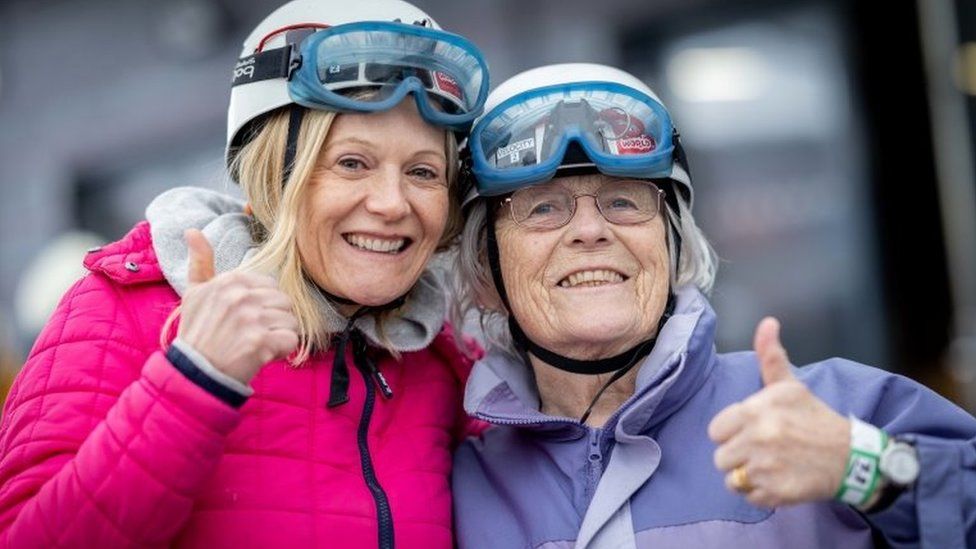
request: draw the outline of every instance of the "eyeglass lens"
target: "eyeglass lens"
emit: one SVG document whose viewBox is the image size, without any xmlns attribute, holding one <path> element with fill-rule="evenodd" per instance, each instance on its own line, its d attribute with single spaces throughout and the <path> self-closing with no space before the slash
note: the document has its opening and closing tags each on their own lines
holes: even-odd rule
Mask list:
<svg viewBox="0 0 976 549">
<path fill-rule="evenodd" d="M 608 222 L 622 225 L 646 222 L 654 218 L 659 208 L 659 196 L 661 191 L 652 183 L 644 181 L 619 181 L 603 185 L 595 194 L 574 194 L 569 189 L 557 184 L 538 185 L 524 188 L 514 192 L 509 201 L 513 218 L 517 224 L 533 229 L 551 229 L 560 227 L 568 223 L 575 213 L 578 198 L 586 196 L 594 196 L 599 211 Z"/>
</svg>

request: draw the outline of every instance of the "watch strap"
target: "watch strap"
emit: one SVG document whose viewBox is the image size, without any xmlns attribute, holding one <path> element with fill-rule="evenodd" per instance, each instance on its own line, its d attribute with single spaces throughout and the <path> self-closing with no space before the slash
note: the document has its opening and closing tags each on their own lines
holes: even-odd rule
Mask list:
<svg viewBox="0 0 976 549">
<path fill-rule="evenodd" d="M 853 416 L 849 416 L 851 427 L 851 442 L 845 474 L 840 487 L 835 494 L 835 499 L 854 506 L 860 508 L 871 503 L 881 482 L 880 463 L 881 454 L 888 441 L 887 435 L 881 430 Z"/>
</svg>

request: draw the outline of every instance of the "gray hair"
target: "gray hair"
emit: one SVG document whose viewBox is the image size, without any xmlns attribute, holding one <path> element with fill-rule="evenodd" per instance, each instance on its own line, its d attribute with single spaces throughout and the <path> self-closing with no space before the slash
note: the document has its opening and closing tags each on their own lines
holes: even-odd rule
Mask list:
<svg viewBox="0 0 976 549">
<path fill-rule="evenodd" d="M 487 245 L 488 204 L 486 200 L 480 199 L 470 206 L 454 261 L 452 286 L 456 295 L 450 313 L 450 320 L 457 328 L 454 334 L 460 334 L 466 320 L 477 318 L 489 348 L 517 356 L 507 324 L 508 314 L 495 287 L 488 260 Z M 691 284 L 707 295 L 711 291 L 717 273 L 718 261 L 717 255 L 694 220 L 689 203 L 680 193 L 676 193 L 679 215 L 669 204 L 665 204 L 667 223 L 669 228 L 667 241 L 669 256 L 671 289 Z M 680 262 L 676 261 L 677 253 L 671 231 L 675 231 L 681 238 Z"/>
</svg>

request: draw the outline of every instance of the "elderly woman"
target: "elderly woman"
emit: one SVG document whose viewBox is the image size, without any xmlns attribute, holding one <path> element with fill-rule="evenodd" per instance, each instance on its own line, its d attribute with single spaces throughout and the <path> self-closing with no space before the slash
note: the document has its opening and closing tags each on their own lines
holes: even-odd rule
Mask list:
<svg viewBox="0 0 976 549">
<path fill-rule="evenodd" d="M 440 30 L 424 12 L 400 0 L 295 0 L 274 11 L 252 32 L 236 65 L 229 114 L 228 159 L 250 205 L 214 193 L 180 190 L 160 196 L 147 210 L 148 219 L 120 241 L 90 253 L 85 262 L 91 272 L 69 291 L 37 342 L 9 397 L 0 428 L 0 547 L 194 546 L 199 547 L 449 547 L 453 546 L 449 476 L 452 449 L 467 422 L 459 401 L 469 365 L 443 325 L 448 304 L 427 264 L 457 233 L 460 216 L 456 200 L 457 145 L 454 130 L 467 130 L 487 96 L 487 73 L 479 52 L 466 39 Z"/>
<path fill-rule="evenodd" d="M 494 91 L 469 140 L 471 169 L 477 185 L 468 200 L 457 275 L 464 288 L 465 305 L 479 307 L 493 349 L 474 366 L 464 403 L 471 415 L 496 425 L 457 451 L 453 479 L 457 531 L 460 547 L 870 547 L 887 543 L 895 546 L 972 547 L 976 542 L 976 419 L 911 380 L 837 358 L 796 370 L 788 363 L 774 319 L 764 319 L 757 328 L 754 353 L 718 354 L 713 346 L 716 318 L 705 297 L 715 277 L 715 257 L 691 214 L 692 189 L 687 165 L 667 111 L 649 88 L 629 74 L 606 66 L 576 64 L 544 67 L 515 76 Z"/>
</svg>

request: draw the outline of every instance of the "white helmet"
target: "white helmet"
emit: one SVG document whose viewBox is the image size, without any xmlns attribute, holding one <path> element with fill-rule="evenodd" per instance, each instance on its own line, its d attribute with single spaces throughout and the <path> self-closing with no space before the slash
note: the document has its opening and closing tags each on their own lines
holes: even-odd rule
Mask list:
<svg viewBox="0 0 976 549">
<path fill-rule="evenodd" d="M 693 194 L 689 172 L 677 131 L 673 128 L 669 114 L 657 95 L 643 82 L 627 72 L 611 66 L 587 63 L 570 63 L 543 66 L 520 73 L 503 82 L 488 95 L 483 115 L 476 120 L 467 147 L 480 196 L 498 194 L 549 179 L 559 170 L 570 168 L 594 169 L 613 175 L 666 178 L 676 183 L 675 187 L 691 202 Z M 557 105 L 575 102 L 587 104 L 591 112 L 600 112 L 597 118 L 579 119 L 567 125 L 564 133 L 556 132 L 550 149 L 544 150 L 539 124 L 551 124 Z M 597 122 L 607 128 L 617 123 L 631 133 L 608 136 L 606 129 L 583 136 L 579 132 L 580 125 Z M 574 138 L 579 146 L 574 151 L 571 142 Z M 608 120 L 608 114 L 616 115 L 616 120 Z"/>
<path fill-rule="evenodd" d="M 368 21 L 397 21 L 409 24 L 415 23 L 436 29 L 440 29 L 436 22 L 422 10 L 402 0 L 293 0 L 277 9 L 260 22 L 243 43 L 240 58 L 247 58 L 263 48 L 285 46 L 285 31 L 290 28 L 307 27 L 331 27 L 348 23 Z M 288 83 L 286 79 L 270 79 L 232 87 L 227 122 L 226 159 L 230 162 L 233 149 L 240 146 L 249 126 L 263 115 L 280 107 L 295 103 L 289 94 Z"/>
</svg>

